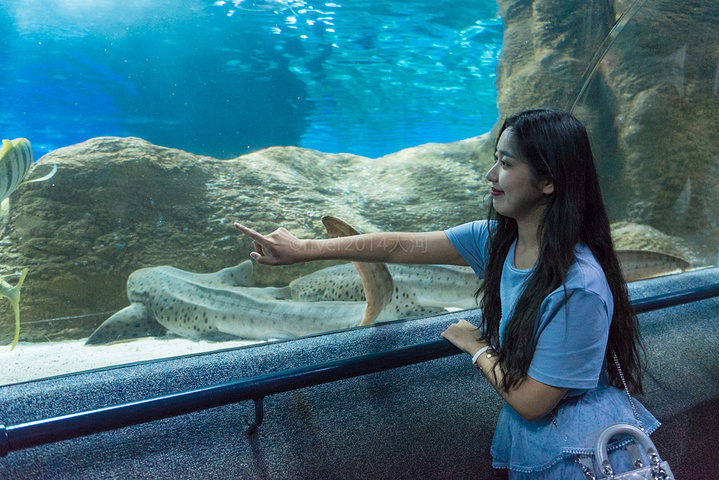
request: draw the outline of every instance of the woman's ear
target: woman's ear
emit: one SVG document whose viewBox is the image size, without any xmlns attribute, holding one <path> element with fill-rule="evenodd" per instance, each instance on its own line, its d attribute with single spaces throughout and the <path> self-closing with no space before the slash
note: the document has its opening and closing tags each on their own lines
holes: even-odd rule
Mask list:
<svg viewBox="0 0 719 480">
<path fill-rule="evenodd" d="M 542 193 L 546 195 L 550 195 L 554 193 L 554 187 L 553 182 L 550 180 L 552 179 L 549 179 L 545 180 L 544 185 L 542 188 Z"/>
</svg>

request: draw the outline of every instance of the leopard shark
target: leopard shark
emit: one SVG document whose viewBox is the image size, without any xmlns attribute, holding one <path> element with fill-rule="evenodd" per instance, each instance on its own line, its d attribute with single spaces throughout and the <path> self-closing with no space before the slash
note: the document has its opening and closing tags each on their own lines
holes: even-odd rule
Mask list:
<svg viewBox="0 0 719 480">
<path fill-rule="evenodd" d="M 127 292 L 131 305 L 114 314 L 99 326 L 87 341 L 86 345 L 108 344 L 148 336 L 161 336 L 167 333 L 191 339 L 222 340 L 236 338 L 258 340 L 293 338 L 391 320 L 429 316 L 449 312 L 448 308 L 471 308 L 477 305 L 473 295 L 479 287 L 479 279 L 470 271 L 439 266 L 388 265 L 394 281 L 390 284 L 374 285 L 375 289 L 390 299 L 372 319 L 366 316 L 368 303 L 361 277 L 351 264 L 330 267 L 296 279 L 285 287 L 249 287 L 254 265 L 250 259 L 238 265 L 210 274 L 193 273 L 168 266 L 151 267 L 134 271 L 127 280 Z M 442 284 L 448 286 L 446 299 L 442 298 L 442 287 L 431 287 L 433 277 L 442 279 Z"/>
<path fill-rule="evenodd" d="M 127 280 L 127 292 L 131 305 L 117 312 L 100 325 L 86 341 L 86 345 L 103 345 L 148 336 L 161 336 L 167 333 L 191 339 L 224 340 L 234 338 L 257 340 L 293 338 L 387 321 L 428 316 L 447 312 L 451 309 L 465 309 L 477 306 L 474 295 L 481 283 L 469 267 L 429 265 L 390 265 L 358 262 L 326 268 L 296 279 L 284 287 L 250 287 L 254 263 L 248 260 L 238 265 L 208 274 L 193 273 L 169 266 L 143 268 L 132 273 Z M 352 235 L 358 233 L 336 217 L 324 217 L 323 221 L 331 236 Z"/>
</svg>

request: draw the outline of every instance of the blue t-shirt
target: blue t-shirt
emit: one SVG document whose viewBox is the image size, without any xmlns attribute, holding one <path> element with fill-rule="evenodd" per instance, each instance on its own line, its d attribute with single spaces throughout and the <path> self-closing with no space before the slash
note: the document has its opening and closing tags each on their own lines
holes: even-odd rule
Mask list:
<svg viewBox="0 0 719 480">
<path fill-rule="evenodd" d="M 576 453 L 587 452 L 585 437 L 595 431 L 614 423 L 624 422 L 637 424 L 625 393 L 607 385 L 604 369 L 604 361 L 613 310 L 613 297 L 602 269 L 587 246 L 579 243 L 575 248 L 575 259 L 567 274 L 565 284 L 549 294 L 543 301 L 536 321 L 535 338 L 536 349 L 527 374 L 537 381 L 553 386 L 570 389 L 553 420 L 548 416 L 535 422 L 526 422 L 509 405 L 505 405 L 499 419 L 492 448 L 495 467 L 524 472 L 540 471 Z M 479 278 L 483 278 L 489 252 L 490 221 L 476 221 L 445 230 L 447 237 L 460 254 L 473 269 Z M 517 269 L 514 265 L 515 240 L 504 262 L 500 286 L 502 319 L 500 323 L 500 343 L 519 298 L 533 269 Z M 644 425 L 652 431 L 660 424 L 635 400 Z"/>
<path fill-rule="evenodd" d="M 571 389 L 591 389 L 597 387 L 602 369 L 613 310 L 613 297 L 601 268 L 588 248 L 580 244 L 575 249 L 575 260 L 568 272 L 565 284 L 548 295 L 541 304 L 535 338 L 536 348 L 528 373 L 533 379 L 552 386 Z M 479 221 L 462 225 L 446 231 L 448 238 L 477 274 L 483 277 L 488 253 L 489 222 Z M 510 248 L 503 267 L 500 290 L 502 317 L 500 325 L 500 342 L 504 335 L 507 324 L 523 291 L 532 269 L 517 269 L 514 265 L 515 241 Z"/>
</svg>

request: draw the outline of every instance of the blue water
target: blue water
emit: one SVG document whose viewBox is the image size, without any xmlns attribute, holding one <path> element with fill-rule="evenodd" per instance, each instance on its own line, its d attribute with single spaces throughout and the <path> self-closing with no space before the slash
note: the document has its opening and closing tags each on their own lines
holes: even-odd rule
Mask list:
<svg viewBox="0 0 719 480">
<path fill-rule="evenodd" d="M 497 120 L 495 70 L 502 43 L 502 26 L 494 0 L 362 0 L 347 2 L 257 0 L 222 1 L 116 0 L 3 0 L 0 10 L 0 138 L 29 137 L 38 157 L 48 151 L 101 135 L 137 136 L 158 144 L 220 158 L 230 158 L 272 145 L 296 145 L 328 152 L 346 152 L 375 157 L 423 143 L 454 141 L 487 132 Z"/>
</svg>

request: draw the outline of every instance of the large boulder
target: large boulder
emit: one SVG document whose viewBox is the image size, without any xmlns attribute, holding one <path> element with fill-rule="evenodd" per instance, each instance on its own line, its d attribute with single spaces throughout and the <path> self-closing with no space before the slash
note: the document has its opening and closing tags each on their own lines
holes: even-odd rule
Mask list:
<svg viewBox="0 0 719 480">
<path fill-rule="evenodd" d="M 497 0 L 505 26 L 503 51 L 498 67 L 498 102 L 501 118 L 525 108 L 540 106 L 556 106 L 570 109 L 576 104 L 575 113 L 586 123 L 591 134 L 608 208 L 613 218 L 647 224 L 671 234 L 695 235 L 700 232 L 711 238 L 719 228 L 716 206 L 719 202 L 716 174 L 719 169 L 719 104 L 717 81 L 719 2 L 703 1 L 678 2 L 667 0 L 644 2 L 617 0 L 613 2 L 587 2 L 579 0 Z M 626 15 L 610 35 L 611 29 L 626 11 Z M 595 60 L 601 60 L 593 70 Z"/>
</svg>

